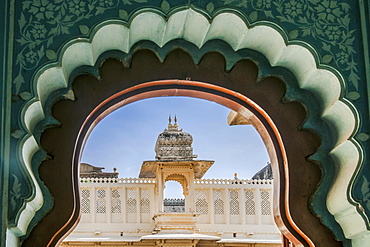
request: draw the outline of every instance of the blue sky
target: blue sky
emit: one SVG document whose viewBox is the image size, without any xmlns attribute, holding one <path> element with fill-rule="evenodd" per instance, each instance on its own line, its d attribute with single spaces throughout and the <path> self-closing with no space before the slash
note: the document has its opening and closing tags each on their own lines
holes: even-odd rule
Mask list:
<svg viewBox="0 0 370 247">
<path fill-rule="evenodd" d="M 237 171 L 239 178 L 250 178 L 269 161 L 266 149 L 258 133 L 252 125 L 234 126 L 227 126 L 227 116 L 230 110 L 214 102 L 186 97 L 161 97 L 138 101 L 123 107 L 115 111 L 102 120 L 91 133 L 84 149 L 81 162 L 85 162 L 97 166 L 105 167 L 106 172 L 112 171 L 115 166 L 122 177 L 138 177 L 141 165 L 144 160 L 155 160 L 154 148 L 158 135 L 167 127 L 169 114 L 177 116 L 179 127 L 193 136 L 193 144 L 194 154 L 198 155 L 197 159 L 206 160 L 215 160 L 214 164 L 203 178 L 233 178 L 233 174 Z"/>
</svg>

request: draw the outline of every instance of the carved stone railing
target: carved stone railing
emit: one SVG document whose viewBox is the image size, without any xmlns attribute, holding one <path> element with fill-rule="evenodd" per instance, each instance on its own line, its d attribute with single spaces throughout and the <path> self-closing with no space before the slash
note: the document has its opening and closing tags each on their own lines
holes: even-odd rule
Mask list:
<svg viewBox="0 0 370 247">
<path fill-rule="evenodd" d="M 224 185 L 231 184 L 245 184 L 243 185 L 249 184 L 253 185 L 254 184 L 272 184 L 273 180 L 264 180 L 258 179 L 256 180 L 250 179 L 210 179 L 195 179 L 195 184 L 223 184 L 221 185 L 226 184 Z"/>
<path fill-rule="evenodd" d="M 232 184 L 255 185 L 272 184 L 272 180 L 250 179 L 199 179 L 195 179 L 194 182 L 197 186 L 197 184 L 202 184 L 207 185 L 205 184 L 216 185 L 234 185 Z M 155 179 L 141 178 L 101 178 L 95 177 L 97 178 L 89 177 L 81 177 L 80 180 L 81 183 L 121 183 L 125 184 L 130 183 L 140 183 L 138 184 L 147 183 L 155 183 Z"/>
<path fill-rule="evenodd" d="M 131 178 L 81 178 L 81 198 L 82 222 L 97 222 L 101 223 L 118 222 L 139 223 L 144 221 L 148 223 L 155 213 L 159 203 L 164 203 L 164 212 L 184 212 L 184 201 L 180 199 L 165 199 L 165 201 L 159 201 L 155 193 L 155 179 Z M 200 214 L 198 223 L 205 224 L 273 224 L 272 213 L 272 180 L 227 179 L 196 179 L 194 187 L 194 211 Z M 144 210 L 146 215 L 141 215 Z"/>
<path fill-rule="evenodd" d="M 155 183 L 155 179 L 139 178 L 99 178 L 85 177 L 81 177 L 80 180 L 80 182 L 84 184 L 89 183 L 110 183 L 127 184 L 131 183 L 138 184 L 146 184 Z"/>
</svg>

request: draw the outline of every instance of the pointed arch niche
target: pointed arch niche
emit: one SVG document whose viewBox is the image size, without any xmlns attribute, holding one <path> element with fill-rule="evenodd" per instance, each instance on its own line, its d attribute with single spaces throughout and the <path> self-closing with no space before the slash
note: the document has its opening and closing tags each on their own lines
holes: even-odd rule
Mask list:
<svg viewBox="0 0 370 247">
<path fill-rule="evenodd" d="M 12 244 L 23 238 L 23 246 L 54 246 L 75 225 L 78 218 L 79 208 L 77 169 L 84 143 L 90 131 L 103 117 L 118 108 L 141 99 L 166 96 L 186 96 L 214 101 L 233 110 L 251 122 L 263 138 L 270 156 L 274 173 L 275 219 L 280 229 L 287 238 L 299 246 L 342 246 L 333 238 L 362 247 L 369 236 L 363 216 L 351 200 L 348 191 L 351 179 L 360 161 L 360 149 L 352 137 L 357 128 L 357 112 L 342 96 L 343 80 L 337 72 L 319 67 L 314 51 L 307 49 L 308 45 L 288 43 L 285 34 L 277 28 L 262 24 L 250 27 L 239 17 L 232 13 L 222 13 L 214 17 L 211 23 L 202 14 L 190 9 L 175 12 L 167 20 L 154 12 L 142 12 L 134 16 L 128 28 L 117 21 L 103 23 L 95 28 L 90 40 L 77 39 L 67 43 L 61 51 L 59 62 L 45 67 L 36 74 L 34 84 L 35 97 L 26 104 L 23 111 L 22 121 L 29 134 L 22 139 L 20 146 L 21 159 L 26 165 L 35 185 L 35 195 L 19 214 L 18 226 L 8 229 L 8 243 Z M 31 162 L 34 154 L 42 149 L 49 154 L 40 166 Z M 322 215 L 322 222 L 314 214 Z M 334 177 L 331 173 L 336 170 L 338 175 Z"/>
</svg>

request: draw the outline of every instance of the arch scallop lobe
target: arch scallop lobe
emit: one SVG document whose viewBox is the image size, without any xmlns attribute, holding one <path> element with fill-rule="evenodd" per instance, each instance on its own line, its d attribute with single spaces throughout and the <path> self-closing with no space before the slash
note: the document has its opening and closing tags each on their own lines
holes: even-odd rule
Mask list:
<svg viewBox="0 0 370 247">
<path fill-rule="evenodd" d="M 50 196 L 43 193 L 42 184 L 38 176 L 34 175 L 31 160 L 34 153 L 41 149 L 36 131 L 40 124 L 51 120 L 49 110 L 52 104 L 61 98 L 73 99 L 74 95 L 70 88 L 71 79 L 79 68 L 93 68 L 103 53 L 115 52 L 129 54 L 134 46 L 143 41 L 150 41 L 161 49 L 171 42 L 183 40 L 199 49 L 216 40 L 221 40 L 231 47 L 231 54 L 237 54 L 237 58 L 225 56 L 227 69 L 231 69 L 242 57 L 240 52 L 250 50 L 260 53 L 266 58 L 271 68 L 283 68 L 289 71 L 295 80 L 294 86 L 287 88 L 285 98 L 289 100 L 297 100 L 306 106 L 308 114 L 304 127 L 310 128 L 322 138 L 322 144 L 313 158 L 320 164 L 324 174 L 320 186 L 313 197 L 311 207 L 316 214 L 328 214 L 335 220 L 324 220 L 323 223 L 333 231 L 339 239 L 354 246 L 362 246 L 369 237 L 364 216 L 350 197 L 351 180 L 361 160 L 361 149 L 352 137 L 357 129 L 357 114 L 355 108 L 343 98 L 343 80 L 337 71 L 320 68 L 314 51 L 307 49 L 308 45 L 289 43 L 277 29 L 263 24 L 250 27 L 239 17 L 233 13 L 219 13 L 211 22 L 203 15 L 191 9 L 174 12 L 167 20 L 155 12 L 145 11 L 133 16 L 129 28 L 117 21 L 100 23 L 93 31 L 90 39 L 76 39 L 69 42 L 61 49 L 58 63 L 45 66 L 35 74 L 33 86 L 35 96 L 27 102 L 22 111 L 22 123 L 28 134 L 22 140 L 20 146 L 22 157 L 20 157 L 30 174 L 36 190 L 34 198 L 28 202 L 18 216 L 18 225 L 7 230 L 8 243 L 16 242 L 16 239 L 28 234 L 31 227 L 37 223 L 51 206 Z M 333 163 L 338 173 L 335 179 L 327 173 L 326 162 Z M 328 126 L 330 133 L 323 134 L 322 126 Z M 201 57 L 190 53 L 196 64 Z M 258 77 L 264 75 L 261 68 Z M 301 92 L 309 92 L 310 98 L 306 94 Z M 73 205 L 78 208 L 76 200 Z M 323 90 L 328 87 L 332 90 Z M 347 119 L 344 123 L 341 119 Z"/>
</svg>

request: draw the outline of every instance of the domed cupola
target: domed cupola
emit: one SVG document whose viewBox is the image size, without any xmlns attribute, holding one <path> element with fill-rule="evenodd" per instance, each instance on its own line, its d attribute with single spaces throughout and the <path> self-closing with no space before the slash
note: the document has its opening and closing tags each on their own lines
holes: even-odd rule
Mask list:
<svg viewBox="0 0 370 247">
<path fill-rule="evenodd" d="M 182 129 L 178 129 L 177 119 L 175 115 L 174 124 L 172 124 L 172 120 L 169 116 L 169 121 L 168 128 L 161 133 L 158 136 L 155 148 L 156 156 L 156 160 L 191 160 L 197 157 L 197 155 L 194 155 L 192 145 L 193 140 L 192 136 L 188 133 L 182 131 Z"/>
</svg>

